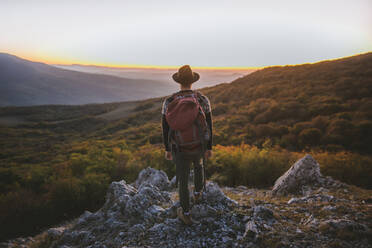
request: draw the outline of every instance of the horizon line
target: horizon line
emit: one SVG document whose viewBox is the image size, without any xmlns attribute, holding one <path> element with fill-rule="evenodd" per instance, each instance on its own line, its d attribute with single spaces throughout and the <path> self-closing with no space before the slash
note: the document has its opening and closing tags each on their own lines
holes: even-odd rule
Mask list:
<svg viewBox="0 0 372 248">
<path fill-rule="evenodd" d="M 37 58 L 34 56 L 21 56 L 10 53 L 4 52 L 6 53 L 29 61 L 43 63 L 54 66 L 75 66 L 73 65 L 81 66 L 100 67 L 118 69 L 142 69 L 165 70 L 172 70 L 177 69 L 183 65 L 178 66 L 158 65 L 149 65 L 127 64 L 110 64 L 95 62 L 72 62 L 74 63 L 68 62 L 62 62 L 61 60 L 57 61 L 53 61 L 43 58 Z M 273 65 L 259 66 L 254 67 L 254 66 L 248 67 L 250 66 L 229 66 L 225 67 L 221 66 L 222 67 L 216 66 L 190 66 L 191 68 L 201 70 L 257 70 L 266 68 L 271 67 L 275 67 L 279 66 L 280 67 L 301 65 L 310 64 L 320 63 L 320 62 L 337 60 L 355 56 L 371 53 L 372 51 L 367 52 L 359 53 L 347 56 L 339 57 L 337 58 L 325 59 L 313 62 L 308 62 L 296 64 Z"/>
<path fill-rule="evenodd" d="M 183 65 L 177 66 L 155 65 L 148 65 L 126 64 L 115 64 L 93 63 L 95 64 L 89 63 L 46 63 L 50 65 L 63 66 L 80 66 L 101 67 L 109 68 L 122 69 L 164 69 L 162 70 L 177 69 L 179 68 Z M 193 69 L 210 70 L 255 70 L 259 69 L 264 68 L 264 66 L 260 67 L 226 67 L 198 66 L 189 66 Z"/>
</svg>

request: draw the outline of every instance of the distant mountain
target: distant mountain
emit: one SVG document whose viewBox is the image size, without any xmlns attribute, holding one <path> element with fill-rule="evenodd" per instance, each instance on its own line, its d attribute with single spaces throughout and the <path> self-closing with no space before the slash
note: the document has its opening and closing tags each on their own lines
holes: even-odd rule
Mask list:
<svg viewBox="0 0 372 248">
<path fill-rule="evenodd" d="M 71 65 L 53 65 L 59 68 L 83 72 L 103 74 L 116 76 L 121 77 L 137 79 L 144 79 L 155 80 L 165 82 L 169 82 L 169 84 L 175 84 L 171 76 L 177 69 L 161 68 L 137 68 L 115 67 L 104 66 L 86 65 L 73 64 Z M 257 69 L 251 68 L 235 68 L 231 69 L 225 68 L 198 68 L 194 70 L 196 70 L 201 76 L 199 81 L 193 85 L 193 88 L 198 89 L 200 88 L 213 86 L 225 82 L 230 82 L 238 78 L 246 75 L 255 71 Z"/>
<path fill-rule="evenodd" d="M 59 68 L 42 63 L 28 61 L 12 55 L 4 53 L 0 53 L 0 106 L 6 106 L 11 105 L 20 106 L 50 104 L 63 104 L 72 105 L 92 103 L 100 103 L 120 101 L 138 100 L 166 95 L 177 89 L 178 85 L 166 82 L 144 79 L 132 79 L 107 75 L 79 72 Z"/>
</svg>

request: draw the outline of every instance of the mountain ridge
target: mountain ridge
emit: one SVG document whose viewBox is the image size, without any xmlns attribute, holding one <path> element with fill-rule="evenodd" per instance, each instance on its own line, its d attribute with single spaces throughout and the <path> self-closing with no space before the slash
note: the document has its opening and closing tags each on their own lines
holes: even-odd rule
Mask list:
<svg viewBox="0 0 372 248">
<path fill-rule="evenodd" d="M 132 79 L 100 74 L 86 73 L 63 69 L 48 65 L 44 63 L 25 60 L 13 55 L 0 53 L 0 85 L 1 93 L 0 105 L 14 105 L 18 106 L 29 105 L 54 104 L 64 104 L 73 105 L 93 103 L 99 103 L 145 99 L 152 96 L 159 96 L 164 95 L 164 92 L 170 92 L 175 86 L 163 82 L 151 80 Z"/>
</svg>

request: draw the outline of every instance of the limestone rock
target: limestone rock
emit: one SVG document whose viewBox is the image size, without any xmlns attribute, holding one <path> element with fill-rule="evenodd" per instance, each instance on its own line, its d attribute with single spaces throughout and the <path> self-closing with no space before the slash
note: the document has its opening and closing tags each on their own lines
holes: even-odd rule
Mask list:
<svg viewBox="0 0 372 248">
<path fill-rule="evenodd" d="M 170 188 L 176 188 L 177 187 L 176 182 L 176 176 L 174 176 L 170 181 L 170 186 L 169 184 Z"/>
<path fill-rule="evenodd" d="M 301 192 L 303 186 L 311 184 L 321 184 L 324 180 L 320 172 L 319 164 L 317 162 L 311 155 L 308 154 L 302 158 L 295 163 L 287 172 L 277 179 L 272 190 L 273 195 L 284 195 L 290 193 L 297 193 Z"/>
<path fill-rule="evenodd" d="M 194 218 L 199 219 L 205 217 L 212 216 L 216 216 L 218 215 L 218 211 L 214 208 L 213 207 L 206 204 L 200 204 L 193 206 L 193 208 L 191 209 L 191 213 Z"/>
<path fill-rule="evenodd" d="M 148 167 L 140 172 L 137 179 L 134 184 L 134 187 L 139 188 L 142 184 L 146 183 L 151 184 L 157 187 L 161 190 L 165 190 L 169 189 L 170 185 L 170 181 L 169 181 L 168 177 L 164 171 L 154 169 L 150 167 Z"/>
<path fill-rule="evenodd" d="M 62 235 L 66 228 L 64 227 L 58 227 L 54 228 L 51 228 L 47 230 L 47 235 L 52 239 L 56 239 L 60 237 Z"/>
<path fill-rule="evenodd" d="M 132 196 L 136 194 L 137 193 L 137 189 L 136 189 L 132 186 L 128 184 L 123 180 L 122 180 L 118 182 L 112 182 L 110 185 L 108 190 L 106 194 L 106 201 L 103 207 L 103 210 L 113 209 L 114 210 L 117 208 L 123 207 L 130 198 Z"/>
<path fill-rule="evenodd" d="M 206 189 L 203 195 L 203 200 L 207 201 L 209 203 L 233 205 L 238 205 L 238 203 L 225 195 L 220 188 L 217 183 L 213 182 L 207 182 L 206 185 Z"/>
<path fill-rule="evenodd" d="M 307 196 L 299 198 L 293 197 L 295 198 L 291 198 L 288 202 L 288 204 L 301 203 L 305 203 L 322 202 L 332 202 L 336 201 L 335 197 L 325 194 L 315 194 L 313 195 Z"/>
<path fill-rule="evenodd" d="M 124 214 L 133 217 L 143 217 L 146 212 L 150 214 L 155 213 L 154 209 L 154 205 L 157 205 L 171 202 L 169 194 L 165 192 L 161 192 L 155 185 L 150 184 L 146 182 L 146 183 L 141 184 L 140 188 L 138 189 L 138 193 L 131 197 L 127 202 L 125 206 Z M 148 208 L 153 207 L 150 209 Z"/>
<path fill-rule="evenodd" d="M 259 232 L 259 231 L 256 224 L 253 220 L 246 222 L 244 237 L 252 238 L 256 237 L 256 236 Z"/>
<path fill-rule="evenodd" d="M 253 217 L 256 219 L 269 220 L 274 218 L 272 210 L 266 207 L 262 206 L 255 206 L 253 209 Z"/>
</svg>

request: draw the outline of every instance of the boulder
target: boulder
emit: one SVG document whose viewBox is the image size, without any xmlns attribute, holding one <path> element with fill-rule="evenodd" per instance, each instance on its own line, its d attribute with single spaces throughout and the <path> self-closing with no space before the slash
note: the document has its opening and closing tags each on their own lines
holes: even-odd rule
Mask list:
<svg viewBox="0 0 372 248">
<path fill-rule="evenodd" d="M 134 183 L 133 186 L 137 188 L 139 188 L 142 184 L 146 183 L 151 184 L 157 187 L 161 190 L 168 190 L 170 187 L 170 182 L 167 175 L 164 171 L 160 170 L 157 170 L 150 167 L 147 168 L 142 170 L 139 174 L 137 179 Z"/>
<path fill-rule="evenodd" d="M 270 220 L 274 218 L 273 211 L 270 209 L 266 207 L 259 205 L 261 206 L 255 206 L 253 209 L 253 218 L 255 219 L 266 220 Z"/>
<path fill-rule="evenodd" d="M 110 185 L 106 194 L 106 201 L 102 209 L 105 213 L 109 210 L 113 210 L 114 211 L 118 209 L 120 209 L 125 206 L 127 201 L 133 196 L 137 193 L 137 189 L 136 189 L 132 186 L 128 184 L 123 180 L 122 180 L 118 182 L 112 182 Z"/>
<path fill-rule="evenodd" d="M 229 206 L 235 206 L 239 204 L 234 200 L 231 199 L 225 195 L 216 182 L 207 182 L 205 192 L 203 192 L 203 200 L 204 200 L 210 204 L 221 204 Z"/>
<path fill-rule="evenodd" d="M 324 180 L 321 174 L 319 165 L 315 159 L 311 155 L 307 154 L 293 165 L 291 167 L 287 172 L 277 179 L 272 190 L 273 195 L 285 195 L 289 193 L 297 193 L 297 194 L 302 192 L 302 187 L 310 184 L 314 185 L 321 184 Z"/>
</svg>

